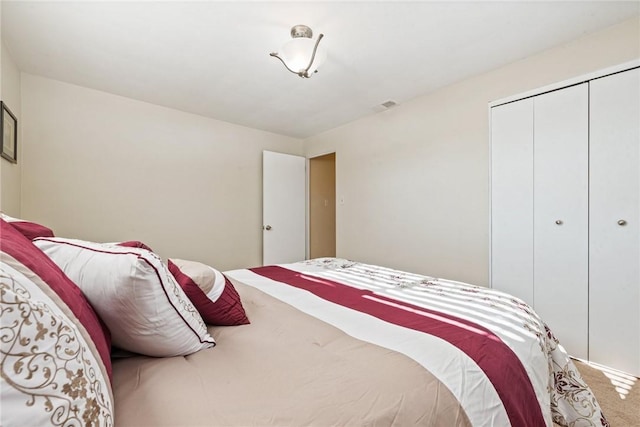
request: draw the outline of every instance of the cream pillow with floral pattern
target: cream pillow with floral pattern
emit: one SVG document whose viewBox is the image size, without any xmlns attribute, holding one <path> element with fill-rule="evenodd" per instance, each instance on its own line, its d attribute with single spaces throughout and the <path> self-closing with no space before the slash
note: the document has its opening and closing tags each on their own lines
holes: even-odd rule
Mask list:
<svg viewBox="0 0 640 427">
<path fill-rule="evenodd" d="M 2 315 L 2 326 L 0 330 L 2 380 L 0 384 L 0 398 L 2 405 L 0 424 L 5 427 L 31 425 L 35 426 L 58 425 L 114 426 L 113 402 L 110 383 L 105 371 L 101 367 L 101 362 L 85 331 L 81 330 L 63 309 L 64 303 L 56 300 L 55 294 L 47 294 L 42 288 L 3 260 L 0 264 L 0 295 Z"/>
</svg>

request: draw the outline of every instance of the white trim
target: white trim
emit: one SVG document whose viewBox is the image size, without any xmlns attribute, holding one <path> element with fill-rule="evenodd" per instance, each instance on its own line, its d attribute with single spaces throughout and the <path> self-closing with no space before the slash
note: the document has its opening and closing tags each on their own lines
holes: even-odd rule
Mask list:
<svg viewBox="0 0 640 427">
<path fill-rule="evenodd" d="M 490 109 L 497 106 L 530 97 L 557 90 L 562 88 L 579 84 L 609 75 L 640 67 L 640 59 L 638 59 L 613 66 L 573 78 L 545 86 L 522 93 L 514 95 L 494 101 L 488 103 Z"/>
<path fill-rule="evenodd" d="M 305 155 L 306 160 L 305 161 L 305 260 L 308 260 L 310 257 L 310 164 L 311 158 Z"/>
<path fill-rule="evenodd" d="M 492 226 L 493 222 L 492 215 L 492 179 L 493 175 L 492 166 L 492 116 L 492 109 L 491 106 L 488 110 L 488 129 L 489 133 L 488 138 L 489 142 L 488 147 L 488 187 L 489 191 L 488 196 L 488 206 L 489 244 L 489 248 L 488 285 L 489 288 L 494 289 L 493 285 L 492 268 L 492 249 L 493 245 L 492 238 Z"/>
</svg>

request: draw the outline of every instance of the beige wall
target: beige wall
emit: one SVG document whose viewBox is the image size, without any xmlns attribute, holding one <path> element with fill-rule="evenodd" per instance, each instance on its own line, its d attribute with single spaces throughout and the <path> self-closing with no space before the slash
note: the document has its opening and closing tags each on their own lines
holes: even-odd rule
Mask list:
<svg viewBox="0 0 640 427">
<path fill-rule="evenodd" d="M 223 270 L 261 264 L 262 149 L 302 155 L 303 147 L 301 140 L 247 128 L 134 100 L 23 73 L 22 78 L 24 159 L 22 205 L 22 215 L 51 226 L 57 235 L 98 241 L 141 240 L 165 257 L 185 258 L 204 262 Z"/>
<path fill-rule="evenodd" d="M 488 102 L 640 57 L 640 22 L 635 19 L 413 100 L 388 111 L 346 125 L 306 140 L 302 149 L 300 141 L 22 73 L 21 110 L 22 201 L 8 212 L 48 224 L 60 235 L 100 241 L 134 239 L 143 240 L 163 255 L 199 260 L 224 269 L 257 265 L 261 261 L 261 153 L 263 149 L 312 156 L 336 151 L 337 197 L 345 202 L 337 206 L 337 256 L 481 284 L 488 284 L 489 165 Z M 2 208 L 17 197 L 2 193 Z M 7 68 L 3 54 L 2 85 L 4 95 Z M 7 183 L 3 161 L 2 187 Z"/>
<path fill-rule="evenodd" d="M 4 44 L 2 40 L 2 35 L 1 26 L 0 28 L 0 100 L 2 97 L 2 57 L 1 52 L 4 48 Z M 1 25 L 2 11 L 2 1 L 0 1 L 0 23 Z M 0 207 L 1 205 L 1 193 L 2 193 L 0 188 Z"/>
<path fill-rule="evenodd" d="M 10 110 L 16 117 L 18 121 L 18 148 L 17 152 L 18 164 L 11 163 L 3 158 L 0 158 L 0 210 L 11 216 L 19 217 L 21 214 L 21 178 L 23 143 L 21 133 L 21 92 L 20 73 L 10 53 L 4 44 L 0 43 L 0 53 L 1 61 L 0 65 L 1 73 L 0 86 L 1 90 L 0 97 L 7 105 Z"/>
<path fill-rule="evenodd" d="M 488 102 L 621 63 L 640 58 L 640 23 L 637 18 L 479 76 L 474 77 L 403 104 L 397 107 L 305 140 L 307 157 L 336 151 L 337 198 L 344 198 L 344 204 L 337 205 L 337 256 L 484 285 L 488 284 L 489 246 L 489 153 Z"/>
</svg>

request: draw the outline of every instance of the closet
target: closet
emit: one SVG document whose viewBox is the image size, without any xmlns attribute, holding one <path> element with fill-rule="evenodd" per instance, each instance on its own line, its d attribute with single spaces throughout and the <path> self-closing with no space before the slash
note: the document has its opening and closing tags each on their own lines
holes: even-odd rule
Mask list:
<svg viewBox="0 0 640 427">
<path fill-rule="evenodd" d="M 514 294 L 533 306 L 571 355 L 640 376 L 640 69 L 635 65 L 622 67 L 491 104 L 491 287 Z"/>
</svg>

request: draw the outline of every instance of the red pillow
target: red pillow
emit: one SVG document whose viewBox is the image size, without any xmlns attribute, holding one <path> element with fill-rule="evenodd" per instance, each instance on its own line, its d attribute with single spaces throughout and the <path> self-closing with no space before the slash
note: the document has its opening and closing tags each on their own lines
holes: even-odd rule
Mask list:
<svg viewBox="0 0 640 427">
<path fill-rule="evenodd" d="M 118 246 L 140 248 L 153 252 L 153 250 L 149 247 L 143 243 L 139 241 L 127 241 L 123 242 L 117 243 Z"/>
<path fill-rule="evenodd" d="M 41 279 L 68 307 L 75 316 L 79 323 L 78 327 L 83 327 L 91 338 L 104 364 L 105 370 L 111 379 L 110 338 L 110 332 L 101 321 L 92 307 L 78 286 L 70 280 L 56 264 L 30 241 L 10 224 L 0 218 L 0 254 L 5 262 L 9 263 L 17 268 L 26 268 Z"/>
<path fill-rule="evenodd" d="M 0 218 L 9 223 L 14 228 L 30 240 L 32 240 L 38 237 L 54 237 L 54 234 L 52 230 L 40 224 L 8 216 L 9 215 L 2 214 Z"/>
<path fill-rule="evenodd" d="M 223 274 L 209 266 L 197 262 L 174 259 L 169 259 L 168 264 L 169 270 L 197 309 L 206 323 L 213 325 L 226 326 L 244 325 L 250 323 L 243 308 L 240 297 L 231 282 Z"/>
</svg>

